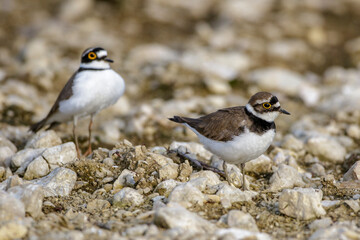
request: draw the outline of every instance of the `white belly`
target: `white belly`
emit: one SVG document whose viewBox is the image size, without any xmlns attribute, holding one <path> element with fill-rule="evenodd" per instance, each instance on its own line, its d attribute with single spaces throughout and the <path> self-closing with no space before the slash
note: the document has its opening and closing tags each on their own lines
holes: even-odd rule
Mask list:
<svg viewBox="0 0 360 240">
<path fill-rule="evenodd" d="M 81 117 L 96 113 L 113 104 L 123 95 L 125 88 L 125 84 L 121 76 L 111 69 L 107 70 L 99 71 L 86 71 L 80 72 L 74 81 L 73 89 L 73 96 L 66 100 L 62 101 L 59 105 L 59 113 L 54 115 L 53 120 L 60 121 L 68 121 L 72 120 L 74 116 Z"/>
<path fill-rule="evenodd" d="M 194 129 L 185 124 L 197 134 L 200 142 L 211 152 L 219 157 L 226 162 L 234 164 L 238 164 L 247 162 L 258 157 L 266 151 L 272 142 L 275 136 L 275 130 L 271 129 L 262 135 L 258 135 L 254 133 L 247 132 L 239 136 L 234 137 L 233 140 L 225 142 L 217 141 L 207 138 L 200 134 Z"/>
</svg>

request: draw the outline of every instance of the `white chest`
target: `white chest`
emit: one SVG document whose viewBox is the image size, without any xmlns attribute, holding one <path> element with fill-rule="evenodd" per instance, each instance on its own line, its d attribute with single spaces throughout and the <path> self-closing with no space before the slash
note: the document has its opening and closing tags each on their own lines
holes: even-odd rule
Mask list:
<svg viewBox="0 0 360 240">
<path fill-rule="evenodd" d="M 83 116 L 99 112 L 101 110 L 115 103 L 121 95 L 123 95 L 125 88 L 125 84 L 121 76 L 111 69 L 107 70 L 99 71 L 87 71 L 79 72 L 73 83 L 73 96 L 67 100 L 61 102 L 59 107 L 60 113 Z"/>
<path fill-rule="evenodd" d="M 191 128 L 198 136 L 201 143 L 211 152 L 219 157 L 223 160 L 229 163 L 238 164 L 247 162 L 258 157 L 266 151 L 272 142 L 275 136 L 275 130 L 271 129 L 262 135 L 258 135 L 254 133 L 247 132 L 239 136 L 234 137 L 233 140 L 225 142 L 217 141 L 209 139 L 198 133 L 195 129 Z"/>
</svg>

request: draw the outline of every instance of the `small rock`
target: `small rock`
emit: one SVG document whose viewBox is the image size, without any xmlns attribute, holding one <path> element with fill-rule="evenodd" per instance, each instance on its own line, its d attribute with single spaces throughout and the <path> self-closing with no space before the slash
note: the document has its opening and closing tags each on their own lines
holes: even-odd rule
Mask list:
<svg viewBox="0 0 360 240">
<path fill-rule="evenodd" d="M 0 164 L 8 166 L 8 165 L 5 163 L 9 161 L 5 161 L 12 158 L 11 157 L 15 154 L 15 150 L 14 152 L 9 146 L 0 146 Z"/>
<path fill-rule="evenodd" d="M 162 167 L 169 163 L 173 163 L 173 160 L 169 158 L 159 154 L 149 152 L 146 154 L 150 157 L 158 164 Z"/>
<path fill-rule="evenodd" d="M 321 165 L 322 164 L 316 163 L 312 165 L 310 169 L 310 171 L 315 177 L 319 177 L 324 176 L 326 175 L 325 168 Z"/>
<path fill-rule="evenodd" d="M 0 147 L 8 147 L 12 152 L 16 152 L 17 150 L 16 146 L 10 141 L 5 137 L 0 135 Z"/>
<path fill-rule="evenodd" d="M 215 194 L 221 198 L 221 201 L 223 201 L 223 199 L 227 199 L 232 203 L 242 202 L 246 202 L 251 201 L 253 197 L 257 195 L 258 193 L 251 191 L 242 191 L 239 189 L 232 186 L 226 185 L 228 184 L 223 184 Z"/>
<path fill-rule="evenodd" d="M 211 186 L 220 184 L 221 182 L 218 175 L 212 171 L 198 171 L 200 172 L 192 173 L 190 176 L 190 180 L 192 180 L 198 178 L 205 178 L 206 180 L 206 185 Z"/>
<path fill-rule="evenodd" d="M 18 218 L 24 218 L 25 216 L 25 207 L 23 203 L 13 195 L 1 190 L 0 191 L 0 217 L 1 221 L 7 221 L 12 220 Z"/>
<path fill-rule="evenodd" d="M 346 130 L 347 135 L 352 138 L 356 139 L 360 139 L 360 128 L 359 126 L 355 124 L 352 124 L 348 126 Z"/>
<path fill-rule="evenodd" d="M 327 210 L 335 206 L 340 205 L 341 201 L 339 200 L 323 200 L 321 203 L 322 207 L 326 210 Z"/>
<path fill-rule="evenodd" d="M 174 163 L 169 163 L 163 166 L 159 169 L 159 174 L 160 180 L 164 180 L 173 179 L 177 178 L 178 174 L 178 164 Z"/>
<path fill-rule="evenodd" d="M 137 225 L 126 229 L 125 232 L 126 236 L 131 237 L 136 237 L 143 236 L 144 234 L 147 230 L 148 229 L 148 225 L 144 224 L 139 224 L 141 225 Z"/>
<path fill-rule="evenodd" d="M 197 205 L 202 206 L 206 200 L 206 198 L 204 194 L 197 188 L 190 183 L 189 182 L 176 186 L 170 194 L 168 200 L 170 202 L 175 202 L 187 208 L 192 207 L 190 206 Z"/>
<path fill-rule="evenodd" d="M 144 199 L 142 195 L 137 191 L 131 188 L 126 187 L 124 188 L 113 196 L 113 206 L 122 208 L 125 207 L 133 207 L 140 206 L 144 201 Z"/>
<path fill-rule="evenodd" d="M 233 240 L 242 239 L 261 240 L 271 240 L 271 237 L 267 234 L 263 233 L 259 233 L 241 229 L 235 228 L 229 228 L 227 229 L 220 229 L 215 232 L 215 234 L 218 238 L 219 239 L 235 239 Z"/>
<path fill-rule="evenodd" d="M 46 176 L 39 179 L 36 179 L 31 181 L 32 183 L 40 185 L 44 187 L 44 189 L 45 197 L 54 196 L 68 196 L 74 187 L 77 177 L 76 173 L 73 171 L 69 169 L 61 167 L 57 167 L 59 168 L 54 169 L 51 173 Z"/>
<path fill-rule="evenodd" d="M 151 152 L 158 154 L 165 155 L 167 153 L 167 149 L 164 147 L 160 146 L 156 146 L 156 147 L 151 148 Z"/>
<path fill-rule="evenodd" d="M 285 136 L 281 145 L 283 148 L 291 150 L 296 152 L 300 151 L 304 149 L 304 143 L 300 140 L 296 138 L 291 134 Z"/>
<path fill-rule="evenodd" d="M 272 172 L 272 160 L 268 157 L 266 155 L 262 155 L 257 158 L 246 163 L 244 168 L 245 172 L 252 172 L 258 175 L 270 173 Z"/>
<path fill-rule="evenodd" d="M 213 154 L 207 150 L 205 149 L 203 145 L 195 142 L 177 142 L 175 141 L 171 143 L 170 147 L 170 151 L 176 151 L 180 148 L 178 147 L 184 147 L 186 148 L 188 152 L 196 154 L 202 158 L 206 159 L 210 159 Z"/>
<path fill-rule="evenodd" d="M 178 228 L 183 232 L 192 233 L 212 233 L 216 228 L 216 226 L 208 221 L 200 217 L 196 214 L 189 211 L 185 208 L 177 204 L 171 204 L 167 206 L 156 210 L 154 218 L 154 222 L 157 226 L 169 229 Z"/>
<path fill-rule="evenodd" d="M 322 191 L 317 189 L 309 188 L 297 188 L 293 189 L 287 189 L 283 190 L 279 198 L 279 208 L 280 212 L 288 216 L 303 220 L 307 220 L 325 215 L 326 213 L 321 204 L 322 196 Z"/>
<path fill-rule="evenodd" d="M 287 188 L 292 188 L 295 186 L 303 187 L 305 184 L 302 178 L 302 175 L 294 168 L 290 166 L 283 164 L 281 164 L 276 172 L 271 176 L 270 181 L 269 180 L 270 184 L 269 190 L 272 191 L 278 191 Z"/>
<path fill-rule="evenodd" d="M 343 176 L 344 181 L 355 180 L 360 180 L 360 161 L 358 161 L 345 173 L 344 178 Z"/>
<path fill-rule="evenodd" d="M 63 144 L 48 148 L 42 153 L 42 157 L 46 160 L 50 167 L 50 171 L 58 167 L 61 167 L 69 163 L 71 163 L 75 161 L 77 157 L 77 154 L 75 144 L 72 142 L 68 142 Z"/>
<path fill-rule="evenodd" d="M 113 189 L 116 191 L 121 189 L 125 187 L 134 187 L 136 183 L 134 179 L 134 178 L 136 175 L 136 173 L 131 171 L 127 169 L 124 169 L 121 173 L 120 175 L 116 180 L 113 185 Z"/>
<path fill-rule="evenodd" d="M 37 157 L 40 156 L 45 149 L 41 148 L 42 149 L 32 149 L 28 148 L 30 149 L 25 149 L 21 150 L 14 155 L 11 160 L 11 167 L 16 169 L 20 167 L 24 168 L 23 169 L 23 173 L 30 162 Z"/>
<path fill-rule="evenodd" d="M 360 206 L 358 202 L 359 201 L 353 200 L 345 200 L 345 203 L 356 213 L 360 210 Z"/>
<path fill-rule="evenodd" d="M 326 218 L 314 220 L 310 225 L 309 223 L 309 228 L 312 230 L 317 230 L 322 228 L 326 228 L 330 226 L 333 223 L 330 217 L 326 217 Z"/>
<path fill-rule="evenodd" d="M 229 227 L 234 228 L 238 228 L 243 229 L 254 232 L 259 232 L 258 228 L 254 219 L 249 213 L 245 213 L 239 210 L 232 210 L 228 212 L 228 214 L 222 216 L 220 220 L 227 224 Z"/>
<path fill-rule="evenodd" d="M 5 240 L 19 239 L 23 239 L 26 235 L 28 231 L 28 228 L 24 222 L 25 221 L 19 220 L 14 220 L 16 221 L 11 221 L 1 222 L 0 227 L 0 239 Z"/>
<path fill-rule="evenodd" d="M 357 227 L 355 222 L 351 223 L 352 222 L 338 222 L 333 225 L 329 227 L 320 229 L 315 232 L 310 236 L 309 240 L 320 240 L 327 239 L 331 240 L 340 239 L 358 239 L 360 235 L 360 229 Z"/>
<path fill-rule="evenodd" d="M 55 131 L 51 130 L 47 131 L 45 131 L 37 133 L 28 140 L 26 144 L 25 148 L 48 148 L 59 145 L 62 143 L 61 138 L 57 135 Z"/>
<path fill-rule="evenodd" d="M 13 194 L 16 198 L 22 201 L 25 207 L 25 211 L 33 217 L 35 218 L 41 215 L 42 211 L 42 207 L 44 195 L 44 192 L 42 186 L 37 185 L 33 184 L 25 184 L 17 186 L 16 186 L 9 189 L 8 192 L 9 193 Z"/>
<path fill-rule="evenodd" d="M 100 199 L 95 199 L 91 201 L 87 204 L 87 210 L 89 211 L 93 211 L 100 210 L 100 211 L 104 209 L 110 208 L 111 204 L 106 200 Z"/>
<path fill-rule="evenodd" d="M 155 191 L 159 193 L 159 194 L 163 196 L 168 197 L 171 192 L 172 192 L 175 187 L 181 184 L 181 182 L 176 181 L 173 179 L 168 179 L 170 180 L 166 180 L 160 183 L 159 183 L 155 189 Z"/>
<path fill-rule="evenodd" d="M 42 156 L 39 156 L 30 163 L 27 167 L 26 171 L 24 175 L 24 179 L 29 180 L 36 179 L 45 176 L 50 172 L 49 165 Z"/>
<path fill-rule="evenodd" d="M 104 159 L 103 162 L 104 164 L 110 167 L 113 167 L 115 164 L 114 160 L 112 158 L 108 157 Z"/>
<path fill-rule="evenodd" d="M 306 146 L 307 150 L 312 154 L 322 159 L 335 163 L 341 163 L 345 160 L 346 150 L 343 146 L 336 141 L 332 139 L 323 137 L 312 137 L 307 141 Z"/>
</svg>

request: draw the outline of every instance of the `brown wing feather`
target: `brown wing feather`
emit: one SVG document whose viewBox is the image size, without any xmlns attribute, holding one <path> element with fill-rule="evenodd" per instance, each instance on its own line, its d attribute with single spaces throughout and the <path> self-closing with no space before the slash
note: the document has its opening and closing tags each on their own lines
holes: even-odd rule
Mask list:
<svg viewBox="0 0 360 240">
<path fill-rule="evenodd" d="M 49 124 L 51 124 L 50 129 L 53 125 L 54 126 L 58 124 L 54 122 L 52 123 L 47 123 L 47 121 L 52 115 L 58 111 L 59 107 L 59 103 L 64 100 L 68 99 L 73 95 L 73 91 L 72 88 L 75 77 L 75 76 L 77 72 L 75 72 L 65 85 L 64 87 L 58 96 L 54 104 L 45 118 L 38 122 L 30 126 L 30 130 L 34 132 L 36 132 L 38 131 L 46 125 Z"/>
<path fill-rule="evenodd" d="M 215 112 L 201 117 L 197 119 L 186 118 L 182 117 L 181 119 L 190 126 L 195 129 L 201 134 L 206 137 L 213 140 L 222 141 L 228 141 L 232 139 L 234 135 L 238 135 L 244 131 L 245 123 L 243 120 L 247 118 L 243 107 L 233 107 L 231 108 L 221 109 Z"/>
</svg>

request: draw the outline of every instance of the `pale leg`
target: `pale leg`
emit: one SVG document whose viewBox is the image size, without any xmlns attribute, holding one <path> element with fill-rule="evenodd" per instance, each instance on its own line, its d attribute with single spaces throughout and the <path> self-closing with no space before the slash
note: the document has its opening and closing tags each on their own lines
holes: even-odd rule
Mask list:
<svg viewBox="0 0 360 240">
<path fill-rule="evenodd" d="M 88 149 L 87 150 L 84 154 L 86 156 L 90 155 L 92 151 L 91 142 L 91 133 L 93 121 L 93 116 L 91 113 L 90 117 L 89 128 L 88 126 L 89 137 L 88 141 L 89 141 Z"/>
<path fill-rule="evenodd" d="M 246 183 L 246 179 L 244 171 L 245 165 L 245 163 L 241 163 L 240 165 L 241 169 L 241 172 L 243 176 L 242 190 L 245 191 L 245 190 L 249 190 L 247 185 Z"/>
<path fill-rule="evenodd" d="M 77 118 L 75 115 L 73 118 L 73 136 L 75 143 L 77 154 L 78 158 L 80 158 L 81 154 L 79 147 L 78 140 L 76 133 Z"/>
</svg>

